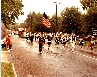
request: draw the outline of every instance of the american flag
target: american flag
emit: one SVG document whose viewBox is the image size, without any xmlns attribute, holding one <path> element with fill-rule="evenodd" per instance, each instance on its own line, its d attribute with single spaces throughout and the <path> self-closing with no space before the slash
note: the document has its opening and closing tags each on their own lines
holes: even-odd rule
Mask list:
<svg viewBox="0 0 97 77">
<path fill-rule="evenodd" d="M 43 24 L 48 28 L 50 28 L 51 24 L 49 21 L 49 20 L 46 14 L 45 15 L 45 11 L 43 15 L 42 24 Z"/>
</svg>

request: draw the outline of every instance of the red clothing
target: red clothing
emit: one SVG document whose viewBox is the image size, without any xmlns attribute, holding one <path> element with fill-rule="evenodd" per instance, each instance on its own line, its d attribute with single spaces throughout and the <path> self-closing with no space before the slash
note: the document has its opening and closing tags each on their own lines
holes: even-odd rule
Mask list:
<svg viewBox="0 0 97 77">
<path fill-rule="evenodd" d="M 10 45 L 11 43 L 10 37 L 7 37 L 7 45 Z"/>
</svg>

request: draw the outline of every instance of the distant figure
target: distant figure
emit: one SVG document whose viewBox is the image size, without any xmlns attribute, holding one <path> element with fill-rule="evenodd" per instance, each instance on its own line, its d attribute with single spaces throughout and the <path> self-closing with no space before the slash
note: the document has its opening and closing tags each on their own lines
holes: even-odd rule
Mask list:
<svg viewBox="0 0 97 77">
<path fill-rule="evenodd" d="M 65 47 L 66 43 L 66 37 L 64 37 L 63 40 L 63 47 Z"/>
<path fill-rule="evenodd" d="M 73 40 L 71 43 L 72 47 L 72 52 L 75 48 L 75 42 Z"/>
<path fill-rule="evenodd" d="M 31 42 L 32 43 L 33 43 L 34 35 L 33 33 L 29 38 Z"/>
<path fill-rule="evenodd" d="M 35 42 L 36 40 L 37 36 L 36 38 L 36 32 L 35 35 Z"/>
<path fill-rule="evenodd" d="M 47 43 L 48 45 L 48 50 L 49 50 L 51 43 L 52 39 L 53 38 L 49 36 L 47 37 L 48 41 Z"/>
<path fill-rule="evenodd" d="M 95 43 L 94 38 L 91 38 L 91 42 L 89 46 L 90 46 L 91 50 L 93 50 Z"/>
<path fill-rule="evenodd" d="M 60 41 L 58 37 L 56 35 L 55 40 L 57 47 L 58 49 L 58 45 Z"/>
<path fill-rule="evenodd" d="M 82 37 L 79 41 L 79 46 L 81 46 L 81 51 L 82 49 L 83 43 L 84 43 L 83 39 Z"/>
</svg>

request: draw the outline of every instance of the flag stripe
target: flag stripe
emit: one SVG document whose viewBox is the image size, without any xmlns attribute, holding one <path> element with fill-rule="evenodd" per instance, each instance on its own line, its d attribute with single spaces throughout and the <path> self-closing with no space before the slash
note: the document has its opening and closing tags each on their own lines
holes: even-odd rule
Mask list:
<svg viewBox="0 0 97 77">
<path fill-rule="evenodd" d="M 51 24 L 49 21 L 49 20 L 46 15 L 46 14 L 44 15 L 42 16 L 44 16 L 42 20 L 42 24 L 43 24 L 48 28 L 50 28 Z M 46 19 L 45 17 L 46 16 Z"/>
</svg>

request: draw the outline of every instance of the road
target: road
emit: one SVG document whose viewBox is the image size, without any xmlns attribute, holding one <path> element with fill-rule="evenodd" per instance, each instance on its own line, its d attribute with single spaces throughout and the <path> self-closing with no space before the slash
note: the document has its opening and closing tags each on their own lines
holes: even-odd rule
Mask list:
<svg viewBox="0 0 97 77">
<path fill-rule="evenodd" d="M 23 38 L 15 37 L 17 36 L 13 35 L 11 37 L 13 47 L 9 54 L 10 54 L 9 57 L 9 61 L 10 61 L 14 64 L 17 75 L 17 77 L 97 77 L 97 56 L 95 56 L 91 54 L 85 53 L 80 51 L 79 46 L 75 46 L 77 47 L 72 51 L 69 50 L 71 50 L 71 46 L 69 44 L 68 47 L 64 48 L 63 48 L 62 44 L 61 46 L 60 44 L 58 49 L 55 44 L 52 45 L 50 49 L 51 50 L 48 50 L 47 45 L 48 44 L 45 44 L 43 49 L 43 53 L 41 55 L 38 51 L 38 42 L 36 41 L 33 42 L 33 45 L 31 42 L 27 41 Z"/>
</svg>

